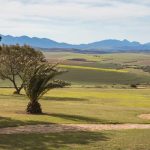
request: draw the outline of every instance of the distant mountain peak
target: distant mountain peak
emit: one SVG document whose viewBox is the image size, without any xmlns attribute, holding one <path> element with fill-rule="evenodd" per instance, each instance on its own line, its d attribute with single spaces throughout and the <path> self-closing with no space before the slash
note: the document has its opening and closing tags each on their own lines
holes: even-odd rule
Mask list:
<svg viewBox="0 0 150 150">
<path fill-rule="evenodd" d="M 127 43 L 131 42 L 126 39 L 122 40 L 124 42 L 129 42 Z"/>
<path fill-rule="evenodd" d="M 120 40 L 112 39 L 108 39 L 91 43 L 87 44 L 82 44 L 76 45 L 64 43 L 60 43 L 53 40 L 47 38 L 29 37 L 25 35 L 18 37 L 13 36 L 9 35 L 0 35 L 2 36 L 2 40 L 1 43 L 10 45 L 17 44 L 23 45 L 25 44 L 29 45 L 33 47 L 44 48 L 70 48 L 77 49 L 90 50 L 107 51 L 124 50 L 150 50 L 150 43 L 142 44 L 136 41 L 134 41 L 130 42 L 130 41 L 126 39 Z"/>
</svg>

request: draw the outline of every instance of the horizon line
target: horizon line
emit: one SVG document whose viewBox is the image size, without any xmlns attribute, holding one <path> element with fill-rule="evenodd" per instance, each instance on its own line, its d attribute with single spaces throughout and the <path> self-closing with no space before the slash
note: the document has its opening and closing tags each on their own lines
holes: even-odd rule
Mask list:
<svg viewBox="0 0 150 150">
<path fill-rule="evenodd" d="M 125 38 L 124 39 L 110 38 L 103 39 L 99 40 L 96 40 L 92 42 L 91 40 L 91 42 L 83 43 L 74 43 L 59 41 L 55 40 L 48 37 L 43 37 L 35 36 L 23 35 L 25 34 L 21 35 L 12 35 L 8 34 L 4 35 L 5 34 L 0 34 L 2 36 L 11 36 L 15 38 L 23 37 L 36 38 L 42 39 L 46 39 L 59 43 L 69 44 L 72 45 L 76 45 L 89 44 L 103 41 L 110 40 L 125 41 L 125 40 L 131 42 L 138 42 L 140 44 L 145 44 L 150 43 L 150 41 L 146 42 L 144 42 L 133 40 L 129 40 Z"/>
</svg>

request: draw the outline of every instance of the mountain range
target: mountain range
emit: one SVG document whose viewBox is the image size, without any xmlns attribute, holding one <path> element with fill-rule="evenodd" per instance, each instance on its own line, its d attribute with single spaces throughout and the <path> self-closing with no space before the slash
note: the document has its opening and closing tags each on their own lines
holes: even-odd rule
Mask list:
<svg viewBox="0 0 150 150">
<path fill-rule="evenodd" d="M 131 42 L 127 40 L 126 39 L 121 41 L 122 40 L 110 39 L 104 40 L 96 42 L 86 44 L 72 45 L 74 44 L 63 43 L 57 42 L 53 40 L 45 38 L 32 37 L 24 36 L 17 37 L 9 35 L 0 35 L 2 37 L 1 44 L 13 45 L 16 44 L 24 45 L 25 44 L 29 45 L 33 47 L 45 49 L 54 49 L 52 50 L 59 49 L 72 49 L 88 51 L 107 52 L 114 51 L 112 52 L 123 51 L 150 51 L 150 43 L 141 44 L 140 42 L 136 42 L 136 41 Z"/>
</svg>

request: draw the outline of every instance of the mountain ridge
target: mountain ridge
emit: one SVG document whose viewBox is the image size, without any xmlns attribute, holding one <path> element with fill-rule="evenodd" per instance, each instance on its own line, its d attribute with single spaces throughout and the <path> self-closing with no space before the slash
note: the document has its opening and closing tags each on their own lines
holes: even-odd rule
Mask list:
<svg viewBox="0 0 150 150">
<path fill-rule="evenodd" d="M 37 48 L 45 48 L 49 49 L 54 48 L 72 49 L 89 50 L 106 51 L 140 51 L 138 50 L 145 51 L 150 51 L 150 43 L 141 44 L 140 42 L 134 41 L 129 41 L 126 39 L 123 40 L 109 39 L 98 41 L 86 44 L 71 44 L 60 42 L 55 41 L 47 38 L 43 38 L 24 36 L 19 36 L 19 37 L 8 35 L 1 35 L 2 38 L 1 43 L 2 44 L 6 44 L 11 45 L 18 44 L 22 45 L 26 44 Z"/>
</svg>

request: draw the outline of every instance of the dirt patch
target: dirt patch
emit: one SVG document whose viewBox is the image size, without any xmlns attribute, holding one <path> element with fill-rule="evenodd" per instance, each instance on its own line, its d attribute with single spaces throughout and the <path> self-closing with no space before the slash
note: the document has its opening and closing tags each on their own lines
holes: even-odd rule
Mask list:
<svg viewBox="0 0 150 150">
<path fill-rule="evenodd" d="M 16 127 L 0 128 L 0 134 L 21 134 L 38 133 L 50 133 L 67 132 L 86 131 L 94 131 L 111 130 L 116 130 L 133 129 L 150 129 L 150 124 L 49 124 L 45 125 L 29 125 Z"/>
<path fill-rule="evenodd" d="M 150 120 L 150 114 L 142 114 L 138 116 L 139 118 L 144 119 Z"/>
</svg>

